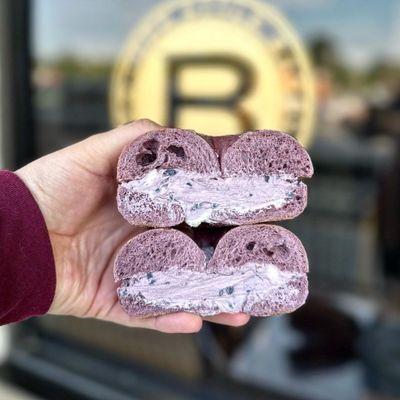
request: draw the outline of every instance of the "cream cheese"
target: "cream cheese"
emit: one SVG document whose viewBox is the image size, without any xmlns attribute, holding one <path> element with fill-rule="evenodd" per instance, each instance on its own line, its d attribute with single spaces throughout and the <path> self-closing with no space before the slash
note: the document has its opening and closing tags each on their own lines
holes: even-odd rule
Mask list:
<svg viewBox="0 0 400 400">
<path fill-rule="evenodd" d="M 135 192 L 145 194 L 151 198 L 155 203 L 170 205 L 169 210 L 173 213 L 172 205 L 177 204 L 184 210 L 186 224 L 196 227 L 203 222 L 212 223 L 227 222 L 223 212 L 232 212 L 243 215 L 250 211 L 272 208 L 282 208 L 293 196 L 293 191 L 300 185 L 304 185 L 298 179 L 290 175 L 285 174 L 266 176 L 238 177 L 219 178 L 173 169 L 156 169 L 150 171 L 140 179 L 120 183 L 130 192 Z"/>
<path fill-rule="evenodd" d="M 118 289 L 120 297 L 133 296 L 138 296 L 142 298 L 144 305 L 178 309 L 190 311 L 194 309 L 203 308 L 207 310 L 206 315 L 212 315 L 224 312 L 228 313 L 249 312 L 254 305 L 266 300 L 273 301 L 277 298 L 286 299 L 290 302 L 299 295 L 299 290 L 294 283 L 305 277 L 305 273 L 285 271 L 272 264 L 247 263 L 239 268 L 235 268 L 222 273 L 204 271 L 200 272 L 184 269 L 174 266 L 166 270 L 144 274 L 138 274 L 124 281 L 123 286 Z M 292 281 L 295 285 L 287 285 Z"/>
</svg>

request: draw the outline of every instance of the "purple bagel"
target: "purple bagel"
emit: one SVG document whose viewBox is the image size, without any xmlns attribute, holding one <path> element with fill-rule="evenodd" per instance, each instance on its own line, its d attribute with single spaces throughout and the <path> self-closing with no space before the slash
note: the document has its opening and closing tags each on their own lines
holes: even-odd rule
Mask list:
<svg viewBox="0 0 400 400">
<path fill-rule="evenodd" d="M 202 249 L 185 234 L 174 229 L 155 229 L 140 234 L 129 241 L 121 250 L 115 261 L 114 278 L 119 284 L 118 296 L 123 309 L 131 316 L 153 316 L 181 311 L 190 312 L 204 316 L 219 314 L 223 312 L 232 313 L 242 312 L 255 316 L 270 316 L 291 312 L 303 305 L 308 294 L 308 260 L 302 244 L 294 234 L 281 227 L 270 225 L 234 227 L 220 239 L 210 260 L 207 262 L 206 249 Z"/>
<path fill-rule="evenodd" d="M 143 135 L 124 148 L 119 160 L 117 174 L 119 185 L 117 198 L 118 208 L 123 217 L 131 224 L 154 227 L 169 227 L 185 222 L 192 226 L 197 226 L 203 222 L 213 225 L 237 225 L 291 219 L 300 214 L 307 205 L 307 187 L 300 179 L 313 176 L 313 167 L 309 156 L 303 147 L 291 136 L 277 131 L 262 131 L 248 132 L 241 135 L 216 138 L 206 137 L 187 130 L 177 129 L 160 129 Z"/>
</svg>

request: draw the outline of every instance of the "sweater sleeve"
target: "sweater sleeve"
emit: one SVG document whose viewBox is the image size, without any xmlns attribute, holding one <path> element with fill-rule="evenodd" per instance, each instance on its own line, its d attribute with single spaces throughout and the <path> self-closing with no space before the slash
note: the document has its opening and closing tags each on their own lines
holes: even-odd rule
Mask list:
<svg viewBox="0 0 400 400">
<path fill-rule="evenodd" d="M 56 281 L 55 265 L 49 236 L 43 216 L 31 193 L 19 177 L 12 172 L 0 170 L 0 325 L 16 322 L 30 317 L 44 314 L 48 311 L 54 296 Z"/>
</svg>

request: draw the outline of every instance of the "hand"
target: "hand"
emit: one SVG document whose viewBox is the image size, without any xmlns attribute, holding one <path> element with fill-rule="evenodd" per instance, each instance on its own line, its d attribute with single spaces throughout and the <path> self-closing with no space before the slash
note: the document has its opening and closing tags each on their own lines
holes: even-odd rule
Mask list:
<svg viewBox="0 0 400 400">
<path fill-rule="evenodd" d="M 149 120 L 138 120 L 110 131 L 92 136 L 85 140 L 36 160 L 16 172 L 29 188 L 36 200 L 44 216 L 48 228 L 56 265 L 57 282 L 55 296 L 49 313 L 101 319 L 133 327 L 141 327 L 154 329 L 165 332 L 195 332 L 201 329 L 202 319 L 198 316 L 188 313 L 178 313 L 149 318 L 137 318 L 128 316 L 119 305 L 116 293 L 117 284 L 113 281 L 113 266 L 115 257 L 122 245 L 130 238 L 145 229 L 129 225 L 118 213 L 116 205 L 116 166 L 119 155 L 125 145 L 140 135 L 159 126 Z M 214 322 L 235 326 L 239 326 L 248 322 L 249 317 L 243 314 L 221 314 L 207 319 Z"/>
</svg>

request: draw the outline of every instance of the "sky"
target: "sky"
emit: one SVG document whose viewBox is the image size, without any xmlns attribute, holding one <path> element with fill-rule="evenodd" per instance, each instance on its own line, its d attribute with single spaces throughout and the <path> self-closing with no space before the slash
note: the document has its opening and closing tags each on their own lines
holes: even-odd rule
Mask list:
<svg viewBox="0 0 400 400">
<path fill-rule="evenodd" d="M 382 58 L 395 60 L 400 63 L 400 0 L 270 0 L 265 2 L 273 5 L 281 11 L 298 33 L 306 42 L 315 37 L 322 36 L 333 38 L 340 54 L 348 65 L 358 68 L 367 68 Z M 65 54 L 73 55 L 83 58 L 98 60 L 114 60 L 132 27 L 155 5 L 161 2 L 157 0 L 32 0 L 33 22 L 33 44 L 36 57 L 50 59 Z"/>
</svg>

